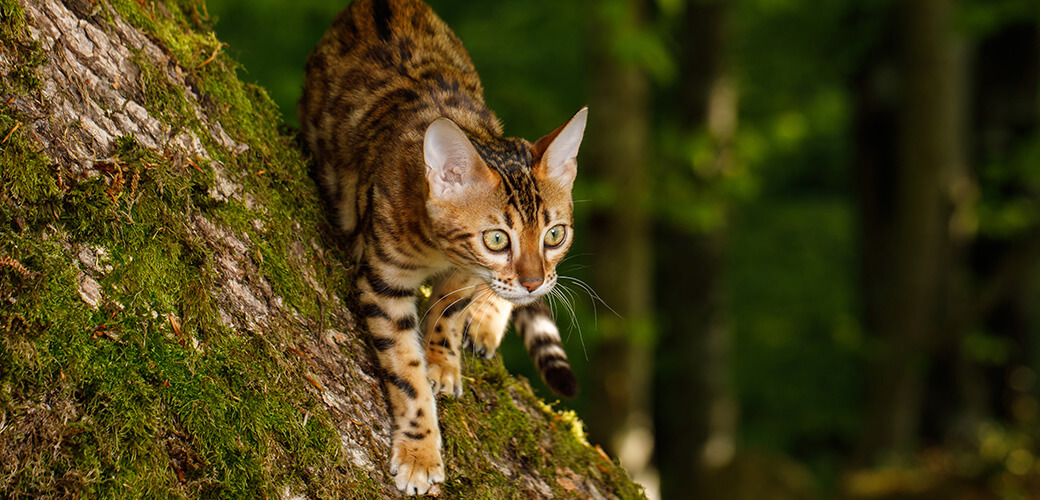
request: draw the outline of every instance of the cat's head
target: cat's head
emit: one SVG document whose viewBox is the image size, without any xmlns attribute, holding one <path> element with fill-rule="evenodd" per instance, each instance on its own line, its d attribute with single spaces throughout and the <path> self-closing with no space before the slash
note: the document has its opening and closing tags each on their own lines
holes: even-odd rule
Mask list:
<svg viewBox="0 0 1040 500">
<path fill-rule="evenodd" d="M 446 118 L 438 118 L 427 129 L 424 140 L 424 156 L 428 188 L 427 209 L 442 250 L 455 265 L 481 276 L 498 295 L 518 305 L 530 303 L 551 290 L 557 281 L 556 266 L 563 258 L 573 241 L 572 215 L 573 207 L 571 192 L 577 169 L 576 158 L 583 135 L 587 116 L 587 108 L 583 108 L 564 125 L 532 144 L 521 139 L 499 139 L 486 143 L 472 140 L 453 122 Z"/>
</svg>

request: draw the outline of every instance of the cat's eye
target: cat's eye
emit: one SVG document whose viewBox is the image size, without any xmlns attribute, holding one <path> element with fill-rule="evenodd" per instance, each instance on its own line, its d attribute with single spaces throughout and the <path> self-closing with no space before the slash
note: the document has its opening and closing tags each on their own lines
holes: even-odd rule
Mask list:
<svg viewBox="0 0 1040 500">
<path fill-rule="evenodd" d="M 501 251 L 508 247 L 509 243 L 508 235 L 503 230 L 492 230 L 484 232 L 484 242 L 487 248 L 493 251 Z"/>
<path fill-rule="evenodd" d="M 556 225 L 547 232 L 544 239 L 545 245 L 549 247 L 556 247 L 562 243 L 566 236 L 566 229 L 564 225 Z"/>
</svg>

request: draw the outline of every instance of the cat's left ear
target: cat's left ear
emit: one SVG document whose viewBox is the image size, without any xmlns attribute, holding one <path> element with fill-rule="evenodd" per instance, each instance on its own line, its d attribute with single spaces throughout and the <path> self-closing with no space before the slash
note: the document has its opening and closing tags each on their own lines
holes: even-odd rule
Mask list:
<svg viewBox="0 0 1040 500">
<path fill-rule="evenodd" d="M 541 156 L 537 173 L 568 187 L 572 185 L 576 175 L 577 166 L 576 157 L 582 140 L 587 119 L 588 108 L 584 107 L 580 110 L 566 123 L 549 134 L 538 140 L 533 147 L 535 157 Z"/>
</svg>

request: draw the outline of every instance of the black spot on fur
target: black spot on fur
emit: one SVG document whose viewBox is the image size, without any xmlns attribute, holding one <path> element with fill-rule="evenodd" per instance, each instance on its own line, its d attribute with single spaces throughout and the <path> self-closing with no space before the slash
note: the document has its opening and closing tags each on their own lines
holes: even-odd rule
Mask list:
<svg viewBox="0 0 1040 500">
<path fill-rule="evenodd" d="M 407 437 L 414 440 L 421 440 L 425 438 L 428 434 L 420 433 L 415 433 L 406 431 L 406 432 L 402 433 Z"/>
</svg>

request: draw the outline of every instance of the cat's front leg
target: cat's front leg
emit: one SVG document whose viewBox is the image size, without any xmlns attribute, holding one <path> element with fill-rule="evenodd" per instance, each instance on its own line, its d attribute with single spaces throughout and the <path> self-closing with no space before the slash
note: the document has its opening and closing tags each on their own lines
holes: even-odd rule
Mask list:
<svg viewBox="0 0 1040 500">
<path fill-rule="evenodd" d="M 479 279 L 467 272 L 457 269 L 438 280 L 434 287 L 429 306 L 425 314 L 424 337 L 428 375 L 432 383 L 434 392 L 461 397 L 463 386 L 460 364 L 461 350 L 461 341 L 468 317 L 465 312 L 472 304 L 473 296 L 489 292 Z"/>
<path fill-rule="evenodd" d="M 361 285 L 360 312 L 364 316 L 375 347 L 394 419 L 390 465 L 390 472 L 395 478 L 396 486 L 407 494 L 425 494 L 433 484 L 444 481 L 445 473 L 441 453 L 441 441 L 433 392 L 428 381 L 424 356 L 419 340 L 415 290 L 420 282 L 413 283 L 394 269 L 376 265 L 364 265 L 358 279 Z"/>
<path fill-rule="evenodd" d="M 474 296 L 474 305 L 468 310 L 463 338 L 463 348 L 471 347 L 476 355 L 489 359 L 493 357 L 502 340 L 507 329 L 513 307 L 512 303 L 490 292 L 482 296 Z"/>
</svg>

